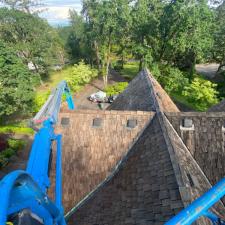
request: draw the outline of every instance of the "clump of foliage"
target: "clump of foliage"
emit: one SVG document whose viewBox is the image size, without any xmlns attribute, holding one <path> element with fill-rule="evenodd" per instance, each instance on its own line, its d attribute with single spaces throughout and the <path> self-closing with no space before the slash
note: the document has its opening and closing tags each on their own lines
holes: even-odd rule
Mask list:
<svg viewBox="0 0 225 225">
<path fill-rule="evenodd" d="M 14 139 L 8 139 L 8 143 L 9 147 L 10 148 L 14 150 L 19 150 L 23 148 L 25 146 L 26 142 L 24 140 Z"/>
<path fill-rule="evenodd" d="M 33 79 L 33 75 L 23 63 L 21 59 L 17 56 L 16 52 L 11 49 L 7 45 L 0 41 L 0 116 L 9 116 L 16 113 L 21 112 L 19 113 L 30 112 L 34 97 L 34 90 L 35 80 Z"/>
<path fill-rule="evenodd" d="M 0 168 L 6 165 L 9 161 L 12 156 L 16 154 L 17 151 L 22 149 L 26 144 L 27 143 L 23 140 L 13 139 L 8 139 L 8 146 L 5 150 L 0 153 Z"/>
<path fill-rule="evenodd" d="M 107 96 L 110 96 L 119 94 L 125 90 L 128 85 L 128 82 L 119 82 L 113 85 L 111 85 L 106 88 L 105 89 L 104 91 L 106 92 Z"/>
<path fill-rule="evenodd" d="M 32 128 L 26 127 L 22 127 L 10 125 L 2 125 L 4 126 L 0 126 L 0 133 L 7 134 L 25 134 L 32 135 L 34 132 Z"/>
<path fill-rule="evenodd" d="M 36 14 L 26 13 L 26 12 L 13 9 L 1 8 L 0 11 L 0 22 L 1 26 L 0 33 L 0 38 L 8 45 L 12 47 L 16 50 L 18 54 L 25 64 L 31 63 L 34 67 L 35 72 L 42 73 L 47 73 L 49 67 L 55 63 L 64 63 L 64 53 L 63 46 L 56 32 L 46 21 L 41 18 Z"/>
<path fill-rule="evenodd" d="M 151 67 L 151 71 L 154 76 L 161 84 L 166 91 L 178 101 L 181 102 L 189 107 L 193 108 L 194 110 L 203 111 L 207 110 L 209 107 L 218 102 L 218 93 L 216 89 L 217 85 L 196 75 L 195 74 L 193 80 L 187 79 L 188 75 L 184 72 L 175 67 L 172 67 L 167 65 L 163 65 L 153 64 Z"/>
<path fill-rule="evenodd" d="M 162 67 L 161 70 L 156 67 L 155 65 L 154 72 L 156 72 L 156 77 L 161 84 L 168 93 L 179 93 L 182 91 L 183 87 L 187 85 L 188 84 L 188 80 L 184 75 L 184 73 L 177 68 L 169 66 L 160 66 Z"/>
<path fill-rule="evenodd" d="M 1 125 L 0 126 L 0 134 L 21 134 L 32 135 L 34 134 L 34 130 L 31 128 L 27 126 L 28 122 L 27 120 L 24 120 L 20 121 L 16 121 L 12 122 L 12 121 L 9 122 L 5 121 L 5 123 Z"/>
<path fill-rule="evenodd" d="M 36 92 L 33 104 L 33 112 L 35 112 L 35 113 L 39 111 L 44 104 L 48 98 L 50 94 L 50 91 L 46 91 L 44 92 Z"/>
<path fill-rule="evenodd" d="M 68 83 L 72 91 L 76 92 L 77 91 L 83 86 L 91 81 L 92 79 L 97 77 L 98 75 L 98 73 L 96 69 L 93 69 L 82 61 L 80 63 L 68 68 L 68 69 L 64 72 L 68 74 L 65 79 Z"/>
<path fill-rule="evenodd" d="M 188 102 L 192 103 L 194 102 L 199 111 L 204 111 L 208 109 L 211 106 L 219 102 L 217 97 L 218 93 L 215 88 L 216 88 L 217 85 L 211 82 L 198 77 L 195 77 L 192 82 L 186 86 L 184 88 L 182 95 L 185 96 Z"/>
</svg>

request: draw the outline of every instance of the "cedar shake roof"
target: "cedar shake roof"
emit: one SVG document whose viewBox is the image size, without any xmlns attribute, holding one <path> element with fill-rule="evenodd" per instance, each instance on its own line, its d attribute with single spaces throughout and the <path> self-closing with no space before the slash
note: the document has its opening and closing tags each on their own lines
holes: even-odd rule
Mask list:
<svg viewBox="0 0 225 225">
<path fill-rule="evenodd" d="M 223 164 L 225 157 L 224 149 L 225 145 L 225 113 L 188 113 L 180 112 L 170 98 L 158 83 L 151 75 L 148 70 L 143 70 L 130 84 L 127 88 L 106 111 L 80 111 L 72 112 L 62 111 L 60 117 L 60 121 L 70 120 L 69 125 L 59 125 L 58 129 L 63 135 L 63 201 L 66 209 L 68 224 L 85 225 L 136 225 L 163 224 L 194 200 L 200 196 L 225 175 L 225 168 Z M 215 213 L 224 216 L 221 212 L 225 209 L 223 203 L 219 202 L 211 210 Z M 200 219 L 195 223 L 203 225 L 209 224 L 208 220 Z"/>
<path fill-rule="evenodd" d="M 225 100 L 224 98 L 221 102 L 216 105 L 213 106 L 207 111 L 212 112 L 225 112 Z"/>
<path fill-rule="evenodd" d="M 108 110 L 131 110 L 151 111 L 155 111 L 155 110 L 152 93 L 149 82 L 151 81 L 153 84 L 152 88 L 153 87 L 157 95 L 157 99 L 159 102 L 163 111 L 170 112 L 179 112 L 179 111 L 177 107 L 173 102 L 166 92 L 165 92 L 161 86 L 152 76 L 147 70 L 143 70 L 130 82 L 128 86 L 108 108 Z"/>
</svg>

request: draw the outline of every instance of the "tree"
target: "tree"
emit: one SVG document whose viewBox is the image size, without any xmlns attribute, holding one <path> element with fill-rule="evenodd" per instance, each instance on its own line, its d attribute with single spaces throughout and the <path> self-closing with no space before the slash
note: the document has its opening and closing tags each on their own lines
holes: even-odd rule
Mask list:
<svg viewBox="0 0 225 225">
<path fill-rule="evenodd" d="M 70 23 L 71 25 L 69 29 L 69 33 L 67 39 L 67 46 L 68 46 L 70 50 L 69 52 L 71 56 L 73 61 L 78 62 L 82 59 L 91 64 L 92 64 L 92 60 L 93 52 L 91 48 L 91 43 L 86 34 L 85 35 L 86 29 L 86 24 L 83 17 L 80 15 L 74 10 L 70 10 Z"/>
<path fill-rule="evenodd" d="M 0 38 L 6 43 L 10 46 L 17 50 L 18 54 L 23 60 L 25 64 L 31 63 L 34 65 L 36 72 L 42 73 L 46 73 L 48 68 L 55 60 L 56 50 L 60 45 L 59 39 L 54 29 L 50 27 L 46 21 L 40 18 L 36 15 L 29 14 L 16 10 L 12 10 L 4 8 L 0 8 Z"/>
<path fill-rule="evenodd" d="M 215 25 L 214 40 L 214 45 L 212 50 L 213 52 L 213 59 L 220 64 L 219 68 L 218 69 L 218 73 L 225 65 L 225 25 L 225 0 L 216 10 L 216 17 L 215 21 L 216 27 Z"/>
<path fill-rule="evenodd" d="M 176 1 L 172 1 L 164 7 L 163 11 L 163 15 L 160 20 L 160 49 L 158 59 L 160 61 L 164 60 L 171 64 L 174 64 L 179 67 L 185 63 L 190 72 L 190 78 L 192 79 L 195 69 L 196 60 L 201 58 L 205 54 L 203 53 L 211 47 L 213 42 L 212 35 L 212 28 L 214 20 L 212 11 L 207 4 L 206 0 L 195 1 L 197 0 L 180 0 Z"/>
<path fill-rule="evenodd" d="M 154 0 L 153 1 L 149 0 L 138 0 L 134 6 L 132 12 L 132 18 L 133 20 L 131 33 L 133 48 L 133 53 L 140 62 L 139 65 L 139 71 L 145 66 L 153 61 L 158 59 L 157 58 L 160 39 L 159 41 L 159 26 L 160 18 L 162 15 L 162 9 L 164 5 L 162 1 Z"/>
<path fill-rule="evenodd" d="M 16 9 L 23 11 L 27 13 L 38 12 L 37 8 L 38 6 L 42 6 L 43 5 L 40 1 L 36 0 L 0 0 L 0 2 L 7 6 L 11 7 L 10 8 L 15 10 Z"/>
<path fill-rule="evenodd" d="M 124 43 L 127 32 L 128 24 L 127 19 L 129 16 L 129 0 L 115 0 L 109 1 L 105 0 L 99 1 L 83 0 L 83 8 L 82 12 L 86 22 L 86 33 L 89 40 L 91 40 L 91 45 L 95 53 L 96 62 L 99 70 L 103 76 L 105 85 L 107 85 L 108 76 L 109 72 L 109 67 L 111 62 L 112 54 L 112 48 L 114 44 L 122 43 L 118 41 L 122 36 L 123 43 Z M 122 53 L 124 50 L 124 45 L 126 44 L 122 44 Z"/>
<path fill-rule="evenodd" d="M 16 52 L 6 45 L 0 40 L 0 117 L 9 116 L 13 114 L 18 113 L 28 112 L 31 108 L 33 102 L 34 94 L 34 89 L 35 79 L 31 74 L 28 69 L 23 63 L 21 59 L 17 56 Z"/>
</svg>

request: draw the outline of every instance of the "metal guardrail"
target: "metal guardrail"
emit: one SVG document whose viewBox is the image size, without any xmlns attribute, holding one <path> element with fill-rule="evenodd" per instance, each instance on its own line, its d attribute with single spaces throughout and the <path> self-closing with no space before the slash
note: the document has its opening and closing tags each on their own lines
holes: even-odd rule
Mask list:
<svg viewBox="0 0 225 225">
<path fill-rule="evenodd" d="M 225 194 L 225 178 L 221 180 L 209 190 L 204 194 L 193 202 L 165 224 L 166 225 L 187 225 L 191 224 L 201 217 L 205 217 L 209 219 L 212 223 L 213 224 L 220 224 L 225 225 L 225 223 L 224 219 L 210 211 L 209 210 L 212 206 L 220 200 Z"/>
</svg>

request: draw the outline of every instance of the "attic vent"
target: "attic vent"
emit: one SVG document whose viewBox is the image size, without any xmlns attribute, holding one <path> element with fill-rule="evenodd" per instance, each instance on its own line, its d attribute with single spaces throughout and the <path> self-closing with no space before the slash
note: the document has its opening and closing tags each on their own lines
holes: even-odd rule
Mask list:
<svg viewBox="0 0 225 225">
<path fill-rule="evenodd" d="M 68 127 L 70 123 L 70 119 L 65 117 L 64 116 L 61 120 L 61 126 L 66 127 Z"/>
<path fill-rule="evenodd" d="M 127 128 L 133 129 L 134 128 L 137 126 L 137 120 L 133 119 L 129 119 L 127 122 Z"/>
<path fill-rule="evenodd" d="M 100 118 L 94 118 L 93 121 L 93 125 L 91 126 L 98 128 L 96 127 L 101 127 L 102 123 L 102 119 Z"/>
<path fill-rule="evenodd" d="M 192 119 L 185 118 L 184 120 L 183 118 L 183 127 L 187 128 L 191 128 L 193 126 L 193 122 Z"/>
<path fill-rule="evenodd" d="M 184 118 L 182 121 L 182 123 L 180 129 L 183 130 L 194 130 L 194 127 L 193 120 L 189 118 Z"/>
</svg>

